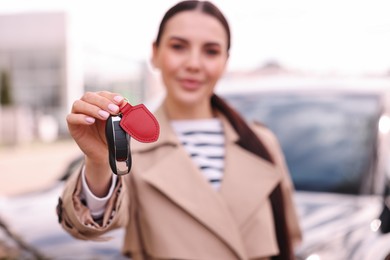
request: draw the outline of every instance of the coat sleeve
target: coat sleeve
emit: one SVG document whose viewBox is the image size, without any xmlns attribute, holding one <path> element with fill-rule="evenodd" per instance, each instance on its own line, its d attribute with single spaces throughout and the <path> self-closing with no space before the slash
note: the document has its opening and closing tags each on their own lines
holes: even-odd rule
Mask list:
<svg viewBox="0 0 390 260">
<path fill-rule="evenodd" d="M 271 130 L 261 125 L 256 124 L 255 130 L 268 149 L 274 159 L 277 166 L 282 173 L 282 178 L 281 185 L 287 221 L 287 225 L 290 233 L 292 237 L 291 238 L 294 246 L 298 246 L 302 240 L 302 234 L 294 200 L 294 188 L 288 168 L 285 159 L 284 155 L 278 140 Z"/>
<path fill-rule="evenodd" d="M 64 229 L 70 234 L 76 238 L 86 240 L 104 241 L 110 239 L 108 236 L 101 236 L 109 231 L 119 227 L 126 226 L 128 221 L 128 209 L 131 198 L 126 193 L 127 188 L 125 184 L 124 177 L 117 178 L 117 182 L 113 193 L 107 205 L 104 213 L 102 219 L 98 220 L 93 219 L 85 202 L 80 196 L 82 186 L 81 173 L 81 169 L 72 174 L 66 183 L 62 195 L 59 199 L 57 207 L 57 213 L 59 222 Z"/>
</svg>

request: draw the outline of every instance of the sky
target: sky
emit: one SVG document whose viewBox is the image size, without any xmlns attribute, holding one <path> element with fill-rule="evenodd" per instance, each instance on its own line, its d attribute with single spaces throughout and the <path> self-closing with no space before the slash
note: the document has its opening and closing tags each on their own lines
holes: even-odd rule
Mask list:
<svg viewBox="0 0 390 260">
<path fill-rule="evenodd" d="M 276 61 L 288 68 L 307 71 L 318 71 L 356 73 L 385 73 L 390 71 L 390 9 L 390 1 L 386 0 L 214 0 L 213 2 L 224 12 L 230 24 L 232 32 L 232 47 L 228 70 L 249 70 L 260 66 L 269 61 Z M 75 30 L 85 48 L 119 55 L 135 61 L 150 60 L 151 44 L 155 37 L 159 23 L 165 11 L 178 1 L 170 0 L 144 0 L 140 1 L 118 0 L 0 0 L 0 14 L 38 11 L 65 10 L 71 14 Z"/>
</svg>

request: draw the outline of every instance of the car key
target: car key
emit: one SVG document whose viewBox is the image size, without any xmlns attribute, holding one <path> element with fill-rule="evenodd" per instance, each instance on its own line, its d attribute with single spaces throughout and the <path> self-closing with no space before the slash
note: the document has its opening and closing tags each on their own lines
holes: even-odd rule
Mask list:
<svg viewBox="0 0 390 260">
<path fill-rule="evenodd" d="M 120 109 L 120 115 L 111 115 L 106 122 L 106 136 L 108 147 L 110 167 L 115 174 L 122 175 L 129 173 L 132 165 L 132 160 L 130 146 L 131 136 L 138 141 L 146 143 L 157 141 L 159 134 L 159 126 L 158 122 L 151 112 L 142 104 L 133 106 L 127 103 L 122 107 Z"/>
<path fill-rule="evenodd" d="M 115 174 L 119 175 L 123 175 L 129 173 L 131 168 L 132 161 L 130 149 L 130 136 L 124 131 L 120 125 L 121 116 L 120 115 L 116 116 L 111 116 L 107 119 L 106 126 L 106 137 L 108 146 L 109 156 L 109 163 L 112 170 Z"/>
</svg>

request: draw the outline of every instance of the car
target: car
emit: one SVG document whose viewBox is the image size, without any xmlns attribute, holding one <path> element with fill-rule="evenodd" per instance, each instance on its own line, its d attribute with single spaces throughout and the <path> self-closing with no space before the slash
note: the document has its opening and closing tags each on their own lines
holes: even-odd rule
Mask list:
<svg viewBox="0 0 390 260">
<path fill-rule="evenodd" d="M 295 200 L 303 233 L 303 242 L 298 248 L 296 254 L 297 259 L 384 259 L 390 252 L 390 236 L 381 235 L 379 231 L 381 223 L 379 217 L 384 206 L 383 197 L 387 177 L 390 172 L 390 161 L 388 135 L 390 124 L 389 114 L 385 110 L 384 100 L 386 96 L 383 92 L 327 91 L 314 90 L 316 91 L 251 92 L 226 94 L 224 97 L 245 116 L 248 121 L 258 121 L 270 128 L 277 136 L 281 144 L 292 179 L 296 189 Z M 388 245 L 379 248 L 375 247 L 381 242 Z"/>
<path fill-rule="evenodd" d="M 61 178 L 46 189 L 7 197 L 0 197 L 0 259 L 99 259 L 103 260 L 110 259 L 127 259 L 120 253 L 124 231 L 119 229 L 107 234 L 113 238 L 113 239 L 103 243 L 79 240 L 75 239 L 63 230 L 58 221 L 56 210 L 58 199 L 64 187 L 65 180 L 81 165 L 82 157 L 76 156 L 74 160 L 67 166 L 63 173 Z"/>
<path fill-rule="evenodd" d="M 385 196 L 390 188 L 387 184 L 390 172 L 389 137 L 390 132 L 389 91 L 385 88 L 373 88 L 364 84 L 364 91 L 331 82 L 321 82 L 321 87 L 311 82 L 298 82 L 288 81 L 291 87 L 285 88 L 287 81 L 270 84 L 266 82 L 270 87 L 265 87 L 255 82 L 246 83 L 227 80 L 217 89 L 219 94 L 242 114 L 248 122 L 258 121 L 270 128 L 279 139 L 295 187 L 294 200 L 296 204 L 303 233 L 303 240 L 296 250 L 296 258 L 309 260 L 384 259 L 390 252 L 390 235 L 384 227 L 390 223 L 386 223 Z M 48 189 L 16 196 L 0 198 L 0 254 L 2 247 L 15 258 L 92 259 L 119 259 L 123 258 L 120 252 L 124 230 L 116 230 L 108 234 L 114 238 L 106 243 L 99 242 L 76 240 L 63 230 L 58 223 L 55 213 L 55 208 L 66 180 L 81 164 L 83 158 L 77 157 L 67 167 L 59 180 Z"/>
</svg>

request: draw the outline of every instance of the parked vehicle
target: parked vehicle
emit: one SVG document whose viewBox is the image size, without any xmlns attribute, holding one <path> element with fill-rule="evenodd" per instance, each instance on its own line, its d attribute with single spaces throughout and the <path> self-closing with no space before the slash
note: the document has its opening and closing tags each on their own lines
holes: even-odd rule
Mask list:
<svg viewBox="0 0 390 260">
<path fill-rule="evenodd" d="M 381 233 L 381 229 L 384 225 L 379 218 L 384 206 L 384 192 L 390 171 L 390 132 L 390 116 L 387 99 L 389 92 L 384 89 L 365 91 L 347 90 L 335 87 L 331 92 L 328 88 L 299 91 L 295 88 L 291 90 L 275 91 L 266 91 L 256 88 L 248 91 L 224 90 L 219 93 L 243 114 L 248 121 L 260 121 L 271 129 L 279 139 L 296 189 L 295 200 L 300 218 L 304 238 L 296 253 L 297 259 L 320 260 L 384 259 L 390 252 L 390 234 Z M 76 158 L 65 171 L 62 178 L 49 189 L 14 197 L 0 198 L 0 253 L 2 245 L 18 259 L 44 258 L 63 259 L 121 259 L 120 249 L 122 244 L 123 230 L 118 230 L 111 233 L 113 239 L 107 243 L 75 240 L 59 226 L 55 212 L 55 208 L 65 180 L 80 164 L 82 158 Z"/>
<path fill-rule="evenodd" d="M 381 224 L 379 218 L 383 205 L 383 196 L 386 180 L 386 175 L 390 173 L 390 144 L 388 139 L 390 124 L 389 114 L 386 114 L 384 101 L 385 93 L 381 92 L 368 92 L 360 93 L 348 91 L 317 91 L 294 92 L 289 91 L 277 92 L 256 92 L 228 94 L 224 96 L 250 121 L 259 121 L 268 126 L 279 137 L 296 190 L 296 201 L 303 231 L 304 239 L 297 252 L 297 259 L 384 259 L 390 252 L 390 235 L 384 235 L 378 232 Z M 383 247 L 378 246 L 381 242 Z"/>
<path fill-rule="evenodd" d="M 62 229 L 58 222 L 58 218 L 55 209 L 60 195 L 64 186 L 64 179 L 80 165 L 82 157 L 77 157 L 64 172 L 64 178 L 55 183 L 48 189 L 35 192 L 31 192 L 11 197 L 4 197 L 0 198 L 0 259 L 95 259 L 100 260 L 113 259 L 129 259 L 122 256 L 120 251 L 124 234 L 124 230 L 115 230 L 109 234 L 113 239 L 105 243 L 98 242 L 77 240 L 72 237 Z"/>
</svg>

